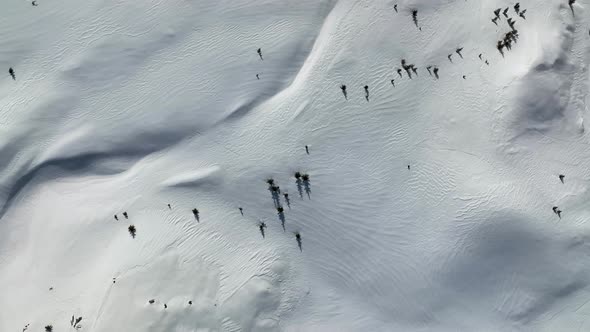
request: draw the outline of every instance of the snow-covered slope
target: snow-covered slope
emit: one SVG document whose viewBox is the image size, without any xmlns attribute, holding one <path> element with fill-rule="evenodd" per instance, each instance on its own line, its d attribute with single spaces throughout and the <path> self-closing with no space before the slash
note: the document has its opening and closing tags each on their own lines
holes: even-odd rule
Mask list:
<svg viewBox="0 0 590 332">
<path fill-rule="evenodd" d="M 520 1 L 526 19 L 517 15 L 511 1 L 419 0 L 380 1 L 358 0 L 243 0 L 53 1 L 37 0 L 38 7 L 24 0 L 3 4 L 0 24 L 0 146 L 0 331 L 41 331 L 50 324 L 56 332 L 72 330 L 71 316 L 82 317 L 79 331 L 590 331 L 590 231 L 589 226 L 590 138 L 584 129 L 588 111 L 590 44 L 590 2 L 579 0 L 570 8 L 566 0 Z M 495 44 L 511 30 L 503 13 L 494 25 L 494 9 L 508 7 L 519 38 L 502 57 Z M 403 58 L 418 69 L 397 75 Z M 275 199 L 266 182 L 271 177 L 282 192 Z M 296 183 L 295 172 L 310 174 L 308 183 Z M 412 21 L 412 10 L 417 10 L 417 26 Z M 301 252 L 294 235 L 301 233 Z M 285 211 L 277 215 L 276 199 Z M 438 79 L 427 71 L 439 68 Z M 135 224 L 135 239 L 127 230 Z M 258 228 L 265 222 L 264 239 Z M 347 100 L 339 87 L 345 84 Z M 551 209 L 561 210 L 561 220 Z M 16 80 L 7 73 L 12 66 Z M 190 210 L 198 209 L 198 221 Z M 289 205 L 282 194 L 289 192 Z"/>
</svg>

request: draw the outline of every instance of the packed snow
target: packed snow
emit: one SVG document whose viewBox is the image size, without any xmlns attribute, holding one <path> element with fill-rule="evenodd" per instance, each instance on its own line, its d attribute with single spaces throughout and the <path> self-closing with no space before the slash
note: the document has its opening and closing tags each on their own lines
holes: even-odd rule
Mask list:
<svg viewBox="0 0 590 332">
<path fill-rule="evenodd" d="M 590 190 L 590 137 L 585 131 L 585 117 L 589 116 L 590 2 L 562 0 L 524 1 L 486 0 L 150 0 L 20 1 L 4 2 L 0 24 L 0 131 L 0 331 L 279 331 L 590 331 Z"/>
</svg>

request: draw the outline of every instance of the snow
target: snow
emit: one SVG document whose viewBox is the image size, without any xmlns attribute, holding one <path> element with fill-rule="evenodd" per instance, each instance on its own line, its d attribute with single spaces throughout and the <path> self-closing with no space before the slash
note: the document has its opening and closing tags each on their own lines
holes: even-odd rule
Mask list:
<svg viewBox="0 0 590 332">
<path fill-rule="evenodd" d="M 100 0 L 44 2 L 35 7 L 25 0 L 5 5 L 0 23 L 0 68 L 15 69 L 16 81 L 5 72 L 0 87 L 0 331 L 39 331 L 52 324 L 55 332 L 72 330 L 70 316 L 83 317 L 80 331 L 580 331 L 589 330 L 590 234 L 589 224 L 590 138 L 584 129 L 588 106 L 590 49 L 588 1 L 578 0 L 571 11 L 566 0 L 521 1 L 527 20 L 517 17 L 510 1 L 420 0 L 378 1 L 157 0 L 137 1 Z M 495 45 L 510 30 L 503 15 L 496 26 L 491 21 L 494 9 L 509 7 L 519 33 L 518 42 L 502 57 Z M 284 211 L 284 231 L 266 181 L 270 177 L 289 195 L 290 208 L 279 194 Z M 418 75 L 398 77 L 401 58 L 418 67 Z M 296 171 L 309 174 L 309 192 L 293 178 Z M 440 67 L 439 80 L 427 72 L 428 65 Z M 418 29 L 412 21 L 412 9 L 418 9 Z M 132 223 L 138 230 L 134 239 L 127 230 Z M 563 211 L 561 219 L 551 211 L 554 205 Z M 264 239 L 259 230 L 260 222 L 267 223 Z M 347 85 L 347 101 L 338 87 Z M 369 85 L 369 101 L 365 100 L 364 85 Z M 301 233 L 301 252 L 294 237 Z M 454 51 L 463 46 L 462 58 Z M 199 209 L 198 221 L 191 209 Z"/>
</svg>

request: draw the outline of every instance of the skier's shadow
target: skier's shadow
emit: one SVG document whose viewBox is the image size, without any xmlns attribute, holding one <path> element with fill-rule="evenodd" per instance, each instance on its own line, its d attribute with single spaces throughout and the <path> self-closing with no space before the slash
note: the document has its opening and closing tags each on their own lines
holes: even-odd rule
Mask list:
<svg viewBox="0 0 590 332">
<path fill-rule="evenodd" d="M 306 180 L 304 181 L 303 182 L 303 186 L 306 193 L 308 197 L 308 199 L 312 199 L 310 197 L 311 191 L 311 187 L 310 180 Z"/>
<path fill-rule="evenodd" d="M 297 188 L 300 198 L 303 198 L 303 181 L 300 179 L 296 179 L 296 182 Z"/>
<path fill-rule="evenodd" d="M 284 232 L 285 232 L 285 221 L 286 221 L 285 217 L 284 212 L 279 212 L 278 215 L 278 217 Z"/>
<path fill-rule="evenodd" d="M 273 202 L 275 208 L 277 208 L 281 206 L 280 195 L 280 188 L 279 190 L 278 187 L 270 186 L 269 186 L 268 190 L 270 191 Z M 276 190 L 275 190 L 272 188 L 277 188 Z"/>
</svg>

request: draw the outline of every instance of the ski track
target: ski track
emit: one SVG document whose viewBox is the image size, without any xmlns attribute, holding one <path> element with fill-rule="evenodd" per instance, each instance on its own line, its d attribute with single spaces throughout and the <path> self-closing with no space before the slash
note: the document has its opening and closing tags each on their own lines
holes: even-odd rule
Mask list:
<svg viewBox="0 0 590 332">
<path fill-rule="evenodd" d="M 587 324 L 590 236 L 587 229 L 590 170 L 585 120 L 588 116 L 590 44 L 587 1 L 576 1 L 573 15 L 564 0 L 520 1 L 528 19 L 517 17 L 510 1 L 417 0 L 407 1 L 330 0 L 322 1 L 151 1 L 132 3 L 110 0 L 91 0 L 83 4 L 67 0 L 33 7 L 28 1 L 8 5 L 0 27 L 0 68 L 14 67 L 18 80 L 0 77 L 0 295 L 0 331 L 38 330 L 51 323 L 57 331 L 66 330 L 72 314 L 83 317 L 81 331 L 558 331 L 579 331 Z M 494 45 L 509 29 L 503 14 L 497 26 L 492 23 L 493 9 L 509 7 L 519 32 L 519 41 L 502 57 Z M 284 208 L 285 230 L 265 180 L 270 178 L 282 189 L 278 200 Z M 304 188 L 300 198 L 294 172 L 309 173 L 309 197 Z M 418 74 L 398 76 L 402 58 L 417 66 Z M 428 74 L 426 66 L 438 66 L 440 78 Z M 417 8 L 420 31 L 412 22 L 412 9 Z M 134 240 L 126 228 L 133 223 L 138 231 Z M 294 232 L 302 233 L 302 251 L 298 248 Z M 564 210 L 561 220 L 551 210 L 552 205 Z M 266 222 L 265 239 L 259 233 L 258 223 Z M 364 86 L 369 85 L 369 101 L 365 100 Z M 191 214 L 194 207 L 199 210 L 199 221 Z M 346 83 L 348 99 L 339 90 Z M 454 51 L 463 46 L 463 59 Z M 255 53 L 261 47 L 264 61 Z M 289 192 L 290 208 L 283 194 Z"/>
</svg>

